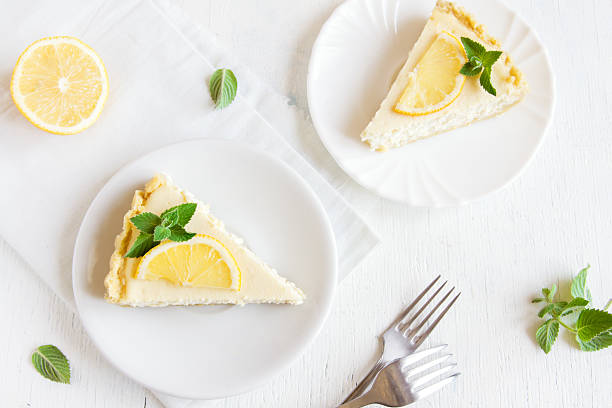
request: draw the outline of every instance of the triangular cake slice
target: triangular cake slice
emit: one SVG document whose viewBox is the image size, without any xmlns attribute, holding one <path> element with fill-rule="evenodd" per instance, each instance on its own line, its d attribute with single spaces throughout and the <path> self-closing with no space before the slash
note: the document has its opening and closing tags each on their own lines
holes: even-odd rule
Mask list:
<svg viewBox="0 0 612 408">
<path fill-rule="evenodd" d="M 369 144 L 372 150 L 384 151 L 388 149 L 397 147 L 484 119 L 500 114 L 519 102 L 527 92 L 527 85 L 521 73 L 506 53 L 502 54 L 492 69 L 491 81 L 497 92 L 497 97 L 487 93 L 479 84 L 478 77 L 467 77 L 459 96 L 449 105 L 436 112 L 412 116 L 398 113 L 393 109 L 415 72 L 415 68 L 432 43 L 443 33 L 448 33 L 456 38 L 467 37 L 482 44 L 487 50 L 502 50 L 501 44 L 487 33 L 486 29 L 462 8 L 443 0 L 439 0 L 424 28 L 390 90 L 374 117 L 361 134 L 361 140 Z"/>
<path fill-rule="evenodd" d="M 198 201 L 189 193 L 174 185 L 168 176 L 158 174 L 146 184 L 144 189 L 135 192 L 130 210 L 124 215 L 123 230 L 116 238 L 115 249 L 110 261 L 110 270 L 105 279 L 106 301 L 127 306 L 154 306 L 220 304 L 269 303 L 282 304 L 301 304 L 305 299 L 304 293 L 293 283 L 280 276 L 276 271 L 260 259 L 244 245 L 242 239 L 226 231 L 222 222 L 210 213 L 208 206 Z M 240 271 L 240 283 L 238 289 L 230 289 L 211 287 L 193 287 L 174 284 L 164 279 L 151 280 L 143 279 L 137 273 L 139 265 L 147 256 L 136 258 L 126 258 L 125 255 L 132 246 L 140 232 L 129 219 L 146 211 L 158 215 L 170 208 L 186 202 L 197 204 L 195 212 L 184 229 L 200 236 L 210 237 L 229 253 Z"/>
</svg>

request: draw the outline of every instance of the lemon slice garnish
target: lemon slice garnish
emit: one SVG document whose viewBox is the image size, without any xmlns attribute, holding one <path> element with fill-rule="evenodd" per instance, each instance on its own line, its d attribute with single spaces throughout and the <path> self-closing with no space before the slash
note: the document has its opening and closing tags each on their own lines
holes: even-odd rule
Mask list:
<svg viewBox="0 0 612 408">
<path fill-rule="evenodd" d="M 107 98 L 109 85 L 105 68 L 99 56 L 88 46 L 76 38 L 68 37 L 52 37 L 39 40 L 30 45 L 20 56 L 14 69 L 11 81 L 11 93 L 14 101 L 21 113 L 34 125 L 49 132 L 59 134 L 72 134 L 80 132 L 93 124 L 99 115 Z"/>
<path fill-rule="evenodd" d="M 435 39 L 410 74 L 408 83 L 393 109 L 397 113 L 414 116 L 424 115 L 439 111 L 450 105 L 461 93 L 466 77 L 458 72 L 466 61 L 465 52 L 459 40 L 448 32 L 442 32 Z"/>
<path fill-rule="evenodd" d="M 240 270 L 234 258 L 227 248 L 218 240 L 211 236 L 199 234 L 187 242 L 181 242 L 165 241 L 153 248 L 143 256 L 136 272 L 136 278 L 147 280 L 165 280 L 176 286 L 191 287 L 204 287 L 240 290 L 241 280 Z"/>
</svg>

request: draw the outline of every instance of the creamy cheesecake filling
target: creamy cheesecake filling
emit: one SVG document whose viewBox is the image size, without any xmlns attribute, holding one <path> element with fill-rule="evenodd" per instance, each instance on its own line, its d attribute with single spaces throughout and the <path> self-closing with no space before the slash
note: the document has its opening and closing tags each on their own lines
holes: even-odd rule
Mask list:
<svg viewBox="0 0 612 408">
<path fill-rule="evenodd" d="M 527 86 L 520 72 L 513 64 L 509 56 L 505 52 L 493 66 L 492 75 L 492 84 L 497 90 L 497 96 L 490 95 L 480 87 L 477 77 L 467 77 L 461 94 L 451 105 L 437 112 L 421 116 L 409 116 L 397 113 L 392 109 L 405 88 L 416 65 L 438 35 L 444 31 L 449 32 L 458 38 L 463 36 L 468 37 L 483 44 L 487 50 L 499 50 L 500 46 L 497 40 L 487 34 L 483 26 L 476 23 L 474 19 L 462 9 L 446 1 L 439 1 L 418 40 L 413 47 L 406 62 L 374 117 L 361 135 L 361 140 L 368 143 L 372 150 L 385 150 L 389 148 L 399 147 L 411 142 L 469 124 L 474 121 L 498 115 L 520 101 L 527 92 Z"/>
<path fill-rule="evenodd" d="M 182 191 L 172 184 L 166 176 L 157 175 L 146 185 L 145 190 L 136 192 L 132 204 L 132 208 L 124 217 L 124 231 L 116 238 L 116 249 L 111 258 L 110 271 L 105 281 L 107 292 L 106 298 L 110 302 L 133 306 L 152 306 L 214 304 L 275 303 L 301 304 L 305 298 L 304 293 L 291 282 L 278 275 L 276 271 L 256 257 L 254 253 L 244 246 L 242 239 L 226 231 L 222 222 L 211 215 L 207 206 L 196 200 L 188 193 Z M 141 258 L 123 258 L 127 250 L 131 246 L 140 232 L 132 224 L 129 219 L 135 215 L 144 212 L 151 212 L 159 215 L 168 208 L 186 202 L 194 202 L 198 204 L 195 214 L 185 228 L 187 231 L 209 235 L 221 241 L 234 257 L 241 271 L 241 291 L 227 289 L 186 287 L 176 286 L 164 280 L 152 281 L 135 278 L 135 273 Z"/>
</svg>

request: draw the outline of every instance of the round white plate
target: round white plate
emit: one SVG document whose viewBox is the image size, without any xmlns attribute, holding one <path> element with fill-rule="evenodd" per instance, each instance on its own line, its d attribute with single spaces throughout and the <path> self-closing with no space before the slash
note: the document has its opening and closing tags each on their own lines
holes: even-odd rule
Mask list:
<svg viewBox="0 0 612 408">
<path fill-rule="evenodd" d="M 151 153 L 128 165 L 111 178 L 94 200 L 84 218 L 75 245 L 73 264 L 73 286 L 78 310 L 86 330 L 101 351 L 112 364 L 131 378 L 152 389 L 175 396 L 202 399 L 220 398 L 244 392 L 269 380 L 290 364 L 316 336 L 329 312 L 337 278 L 335 241 L 329 220 L 317 197 L 304 180 L 287 165 L 273 157 L 235 142 L 216 140 L 198 140 L 171 145 Z M 129 208 L 134 190 L 140 188 L 158 171 L 171 175 L 175 183 L 211 205 L 211 211 L 226 223 L 227 228 L 245 239 L 248 247 L 305 291 L 308 299 L 301 305 L 193 306 L 189 307 L 137 308 L 122 307 L 105 302 L 103 281 L 114 246 L 114 239 L 122 227 L 122 217 Z"/>
<path fill-rule="evenodd" d="M 308 101 L 313 122 L 324 145 L 342 168 L 361 185 L 386 198 L 416 206 L 430 207 L 451 206 L 468 202 L 500 189 L 516 178 L 531 160 L 542 141 L 553 112 L 554 98 L 553 75 L 546 52 L 536 35 L 515 13 L 495 0 L 462 0 L 458 1 L 496 36 L 525 75 L 530 88 L 528 96 L 520 103 L 502 115 L 382 153 L 369 151 L 368 145 L 360 141 L 360 134 L 375 113 L 430 15 L 436 1 L 366 0 L 348 0 L 335 10 L 323 27 L 313 47 L 308 74 Z"/>
</svg>

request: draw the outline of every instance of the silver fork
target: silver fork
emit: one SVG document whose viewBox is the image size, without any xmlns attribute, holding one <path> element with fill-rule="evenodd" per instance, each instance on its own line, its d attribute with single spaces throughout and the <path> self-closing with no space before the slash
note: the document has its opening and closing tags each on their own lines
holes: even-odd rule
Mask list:
<svg viewBox="0 0 612 408">
<path fill-rule="evenodd" d="M 438 352 L 446 346 L 444 345 L 421 351 L 393 361 L 379 372 L 370 390 L 361 396 L 342 404 L 337 408 L 359 408 L 375 403 L 391 407 L 402 407 L 428 396 L 454 381 L 460 373 L 449 373 L 457 367 L 455 363 L 446 364 L 431 372 L 421 375 L 434 367 L 444 363 L 451 355 L 447 354 L 426 363 L 411 367 L 415 363 Z"/>
<path fill-rule="evenodd" d="M 367 374 L 364 378 L 343 402 L 351 400 L 364 393 L 371 384 L 379 371 L 392 361 L 412 353 L 421 345 L 460 296 L 461 292 L 457 294 L 423 333 L 419 334 L 424 325 L 442 305 L 451 294 L 455 288 L 451 288 L 424 318 L 417 324 L 416 319 L 420 316 L 446 285 L 448 281 L 444 282 L 433 294 L 412 316 L 408 317 L 409 313 L 416 307 L 419 302 L 440 279 L 439 274 L 417 297 L 411 304 L 406 307 L 389 327 L 380 337 L 383 347 L 382 352 L 378 361 Z"/>
</svg>

